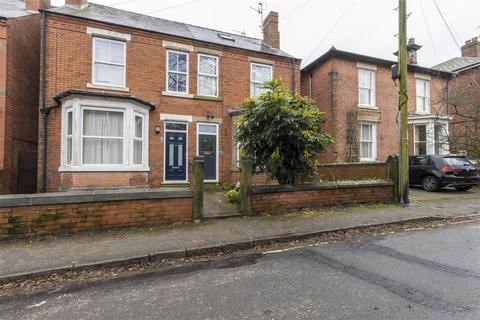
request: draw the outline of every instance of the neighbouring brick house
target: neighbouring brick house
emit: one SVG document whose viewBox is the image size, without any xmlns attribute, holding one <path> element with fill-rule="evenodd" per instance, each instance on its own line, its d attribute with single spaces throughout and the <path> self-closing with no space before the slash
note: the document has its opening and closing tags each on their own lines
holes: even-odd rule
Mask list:
<svg viewBox="0 0 480 320">
<path fill-rule="evenodd" d="M 46 155 L 46 162 L 39 156 L 38 173 L 38 186 L 40 191 L 57 191 L 86 188 L 158 187 L 175 183 L 187 183 L 191 175 L 189 163 L 196 154 L 205 155 L 205 177 L 208 182 L 234 181 L 237 154 L 234 147 L 232 117 L 236 115 L 245 98 L 259 94 L 261 83 L 272 78 L 282 78 L 289 90 L 300 91 L 300 61 L 279 49 L 278 13 L 270 12 L 264 23 L 264 40 L 256 39 L 129 12 L 80 0 L 67 0 L 65 6 L 43 10 L 45 29 L 45 92 L 40 92 L 47 115 L 46 128 L 40 119 L 39 155 Z M 47 138 L 43 144 L 44 130 Z"/>
<path fill-rule="evenodd" d="M 301 93 L 316 100 L 320 110 L 327 113 L 326 131 L 335 138 L 335 142 L 321 157 L 321 163 L 337 163 L 357 161 L 383 161 L 391 154 L 398 154 L 398 127 L 396 122 L 398 110 L 398 89 L 391 77 L 391 67 L 397 62 L 339 50 L 333 48 L 302 69 L 301 80 Z M 449 152 L 447 137 L 449 130 L 449 119 L 446 104 L 441 100 L 451 73 L 417 65 L 416 51 L 420 48 L 411 38 L 408 47 L 408 87 L 409 101 L 408 106 L 409 140 L 409 154 L 444 154 Z"/>
<path fill-rule="evenodd" d="M 51 1 L 29 0 L 0 0 L 0 194 L 13 193 L 30 193 L 36 190 L 36 179 L 38 116 L 40 38 L 40 16 L 38 9 L 49 7 Z"/>
<path fill-rule="evenodd" d="M 461 49 L 461 57 L 456 57 L 446 61 L 433 67 L 435 69 L 452 73 L 453 74 L 449 83 L 449 90 L 445 99 L 449 104 L 449 111 L 452 116 L 450 135 L 449 140 L 451 147 L 451 151 L 455 153 L 464 153 L 473 159 L 480 160 L 480 53 L 480 42 L 478 36 L 465 42 Z"/>
</svg>

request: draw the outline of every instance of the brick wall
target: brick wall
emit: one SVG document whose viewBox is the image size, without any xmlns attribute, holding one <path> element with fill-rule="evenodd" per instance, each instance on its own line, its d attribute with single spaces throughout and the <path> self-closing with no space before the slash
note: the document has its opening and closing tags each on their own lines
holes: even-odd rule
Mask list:
<svg viewBox="0 0 480 320">
<path fill-rule="evenodd" d="M 252 209 L 255 214 L 279 214 L 291 211 L 297 211 L 302 209 L 323 207 L 328 206 L 339 206 L 359 204 L 374 203 L 391 202 L 393 197 L 393 184 L 385 182 L 358 182 L 354 183 L 340 183 L 318 184 L 290 186 L 259 186 L 253 188 L 252 201 Z"/>
<path fill-rule="evenodd" d="M 4 150 L 5 142 L 5 133 L 6 125 L 5 127 L 6 105 L 6 86 L 7 64 L 7 44 L 6 40 L 7 36 L 7 26 L 6 21 L 0 19 L 0 185 L 3 186 L 4 184 L 3 179 L 4 173 L 5 149 Z M 5 187 L 0 187 L 0 193 L 3 192 Z"/>
<path fill-rule="evenodd" d="M 40 22 L 38 14 L 29 16 L 7 20 L 7 28 L 5 46 L 2 49 L 1 30 L 0 34 L 0 59 L 6 61 L 6 80 L 4 114 L 2 114 L 2 80 L 0 80 L 0 130 L 4 131 L 3 147 L 0 152 L 0 158 L 3 162 L 2 182 L 0 188 L 0 193 L 35 192 L 36 171 L 31 169 L 28 162 L 21 161 L 25 159 L 36 162 L 38 123 L 39 68 Z M 2 147 L 2 138 L 0 133 L 0 147 Z M 0 66 L 0 79 L 3 72 Z M 6 60 L 4 56 L 6 51 Z"/>
<path fill-rule="evenodd" d="M 4 239 L 42 235 L 53 235 L 101 230 L 122 227 L 143 226 L 176 222 L 184 222 L 191 221 L 192 215 L 192 200 L 191 191 L 187 190 L 171 191 L 155 191 L 149 192 L 124 192 L 115 194 L 110 192 L 98 193 L 87 192 L 77 193 L 61 193 L 38 197 L 32 196 L 28 202 L 25 195 L 22 199 L 16 199 L 11 196 L 0 197 L 0 240 Z"/>
<path fill-rule="evenodd" d="M 163 123 L 160 119 L 160 113 L 167 114 L 190 115 L 207 122 L 207 114 L 214 116 L 213 121 L 219 123 L 219 179 L 230 181 L 232 154 L 232 121 L 226 109 L 239 108 L 246 97 L 250 96 L 250 64 L 249 57 L 274 60 L 273 74 L 275 78 L 283 78 L 285 85 L 291 89 L 294 82 L 298 91 L 300 83 L 300 66 L 298 60 L 295 64 L 295 82 L 293 78 L 292 59 L 279 57 L 164 35 L 66 17 L 52 14 L 47 14 L 46 66 L 47 88 L 47 103 L 52 104 L 52 97 L 61 92 L 71 89 L 98 91 L 85 86 L 92 81 L 92 36 L 86 33 L 86 26 L 129 34 L 133 36 L 127 45 L 127 85 L 130 89 L 129 94 L 154 103 L 157 107 L 150 115 L 149 142 L 149 164 L 148 183 L 150 187 L 160 187 L 163 182 L 163 145 Z M 166 48 L 162 46 L 162 40 L 222 51 L 223 55 L 219 59 L 219 88 L 221 101 L 214 101 L 163 96 L 162 92 L 165 88 Z M 61 108 L 52 108 L 48 118 L 47 191 L 51 192 L 69 188 L 61 184 L 65 177 L 57 171 L 60 165 L 61 121 Z M 197 89 L 197 52 L 189 52 L 189 92 L 195 94 Z M 188 160 L 191 161 L 196 152 L 196 122 L 188 123 Z M 106 184 L 113 175 L 105 174 L 101 177 Z M 154 128 L 158 124 L 162 129 L 160 134 L 156 134 Z M 39 175 L 42 164 L 39 160 Z M 40 142 L 39 151 L 43 148 Z"/>
<path fill-rule="evenodd" d="M 325 127 L 326 131 L 334 136 L 336 142 L 325 151 L 320 157 L 322 163 L 345 162 L 347 147 L 347 115 L 349 111 L 363 109 L 358 107 L 358 72 L 357 61 L 336 57 L 327 60 L 308 72 L 302 72 L 302 82 L 301 91 L 302 95 L 311 96 L 317 103 L 319 109 L 329 115 Z M 377 160 L 385 161 L 390 154 L 398 153 L 398 133 L 396 120 L 398 107 L 398 90 L 391 78 L 390 66 L 376 64 L 376 105 L 381 113 L 381 120 L 377 125 Z M 446 79 L 432 75 L 431 86 L 432 113 L 447 114 L 446 106 L 441 100 L 446 84 Z M 408 79 L 408 93 L 410 98 L 408 105 L 409 114 L 415 114 L 415 72 L 409 70 Z"/>
</svg>

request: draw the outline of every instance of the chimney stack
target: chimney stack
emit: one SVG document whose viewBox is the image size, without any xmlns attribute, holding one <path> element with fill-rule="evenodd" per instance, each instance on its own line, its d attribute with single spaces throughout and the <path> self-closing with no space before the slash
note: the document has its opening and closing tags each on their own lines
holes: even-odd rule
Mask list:
<svg viewBox="0 0 480 320">
<path fill-rule="evenodd" d="M 413 38 L 409 38 L 407 46 L 407 51 L 408 61 L 407 59 L 408 64 L 418 64 L 417 56 L 417 52 L 422 46 L 419 45 L 415 43 L 415 39 Z"/>
<path fill-rule="evenodd" d="M 268 15 L 263 22 L 263 41 L 269 45 L 274 48 L 280 48 L 280 42 L 279 23 L 279 19 L 278 12 L 270 11 Z"/>
<path fill-rule="evenodd" d="M 470 40 L 467 40 L 463 46 L 461 48 L 462 57 L 475 57 L 480 58 L 480 42 L 478 37 L 475 37 Z"/>
<path fill-rule="evenodd" d="M 79 8 L 83 8 L 87 6 L 88 4 L 88 0 L 65 0 L 65 5 L 68 6 Z"/>
<path fill-rule="evenodd" d="M 38 11 L 41 9 L 47 9 L 51 7 L 51 1 L 49 0 L 25 0 L 25 7 L 27 11 Z"/>
</svg>

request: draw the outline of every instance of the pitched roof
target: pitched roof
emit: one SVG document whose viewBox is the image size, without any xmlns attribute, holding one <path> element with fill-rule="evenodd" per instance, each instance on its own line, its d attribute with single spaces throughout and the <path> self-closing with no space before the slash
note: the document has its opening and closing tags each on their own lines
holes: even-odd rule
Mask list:
<svg viewBox="0 0 480 320">
<path fill-rule="evenodd" d="M 222 45 L 230 47 L 239 48 L 284 57 L 292 58 L 294 57 L 279 49 L 271 47 L 260 39 L 248 37 L 216 30 L 201 27 L 174 21 L 167 20 L 114 8 L 93 3 L 89 3 L 85 8 L 77 8 L 70 6 L 65 6 L 44 10 L 48 12 L 101 22 L 164 34 Z"/>
<path fill-rule="evenodd" d="M 458 72 L 471 67 L 480 66 L 480 58 L 470 57 L 456 57 L 439 64 L 431 68 L 443 71 L 454 72 Z"/>
<path fill-rule="evenodd" d="M 392 65 L 397 64 L 397 61 L 390 60 L 369 56 L 359 54 L 346 51 L 339 50 L 333 47 L 331 49 L 321 56 L 303 68 L 302 67 L 302 72 L 307 72 L 313 69 L 317 66 L 330 59 L 336 57 L 351 60 L 370 63 L 387 67 L 391 67 Z M 432 74 L 449 77 L 452 72 L 425 67 L 413 64 L 408 64 L 408 71 L 430 74 L 434 75 Z"/>
<path fill-rule="evenodd" d="M 34 14 L 37 12 L 30 12 L 26 10 L 25 6 L 25 2 L 22 0 L 0 0 L 0 18 L 16 18 Z"/>
</svg>

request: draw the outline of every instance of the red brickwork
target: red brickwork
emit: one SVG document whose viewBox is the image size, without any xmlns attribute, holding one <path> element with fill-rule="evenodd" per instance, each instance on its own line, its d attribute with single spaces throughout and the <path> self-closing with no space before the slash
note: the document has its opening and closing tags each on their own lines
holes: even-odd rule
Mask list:
<svg viewBox="0 0 480 320">
<path fill-rule="evenodd" d="M 100 90 L 87 88 L 87 83 L 92 82 L 92 35 L 86 32 L 86 27 L 91 27 L 129 34 L 133 37 L 127 44 L 127 56 L 126 78 L 129 94 L 154 103 L 157 107 L 150 115 L 149 142 L 149 161 L 148 186 L 159 187 L 163 182 L 164 127 L 159 114 L 172 114 L 193 116 L 206 122 L 207 116 L 213 116 L 213 121 L 220 123 L 218 135 L 219 141 L 219 181 L 230 181 L 232 162 L 232 121 L 226 110 L 233 108 L 239 108 L 246 97 L 250 95 L 250 57 L 266 59 L 274 62 L 273 73 L 274 77 L 284 79 L 285 85 L 291 89 L 294 82 L 298 92 L 300 84 L 300 68 L 299 61 L 292 62 L 291 58 L 284 58 L 159 34 L 61 16 L 48 13 L 47 18 L 46 63 L 47 97 L 48 104 L 53 104 L 52 97 L 61 92 L 71 89 L 89 90 L 99 92 Z M 219 61 L 219 90 L 221 101 L 214 101 L 173 97 L 162 95 L 166 85 L 166 48 L 162 46 L 162 40 L 222 51 Z M 62 183 L 72 179 L 62 177 L 67 174 L 57 172 L 60 165 L 61 122 L 61 108 L 53 108 L 48 116 L 47 175 L 47 192 L 67 189 L 74 186 Z M 197 90 L 197 61 L 198 55 L 195 51 L 189 53 L 189 92 L 195 94 Z M 196 152 L 196 121 L 188 124 L 188 160 L 190 163 Z M 111 179 L 117 181 L 113 174 L 105 173 L 101 175 L 104 185 Z M 158 124 L 161 128 L 160 134 L 156 134 L 154 129 Z M 38 164 L 40 170 L 42 165 L 41 158 Z"/>
<path fill-rule="evenodd" d="M 17 237 L 30 237 L 38 235 L 53 235 L 115 228 L 120 227 L 128 227 L 191 221 L 192 213 L 192 198 L 176 198 L 172 199 L 138 200 L 82 203 L 74 204 L 42 205 L 22 207 L 0 208 L 0 239 L 5 239 Z"/>
<path fill-rule="evenodd" d="M 39 67 L 40 25 L 40 17 L 38 14 L 19 18 L 10 19 L 6 20 L 6 33 L 0 23 L 0 164 L 1 175 L 0 193 L 34 192 L 35 187 L 36 173 L 34 169 L 28 168 L 31 162 L 35 163 L 36 159 L 38 124 Z"/>
<path fill-rule="evenodd" d="M 391 202 L 393 195 L 393 185 L 386 185 L 384 186 L 373 186 L 349 187 L 345 186 L 341 188 L 332 187 L 334 188 L 309 189 L 306 187 L 299 190 L 294 190 L 258 193 L 254 192 L 252 196 L 252 209 L 255 214 L 278 214 L 290 211 L 295 211 L 308 208 L 316 208 L 328 206 L 339 206 L 370 203 Z"/>
</svg>

